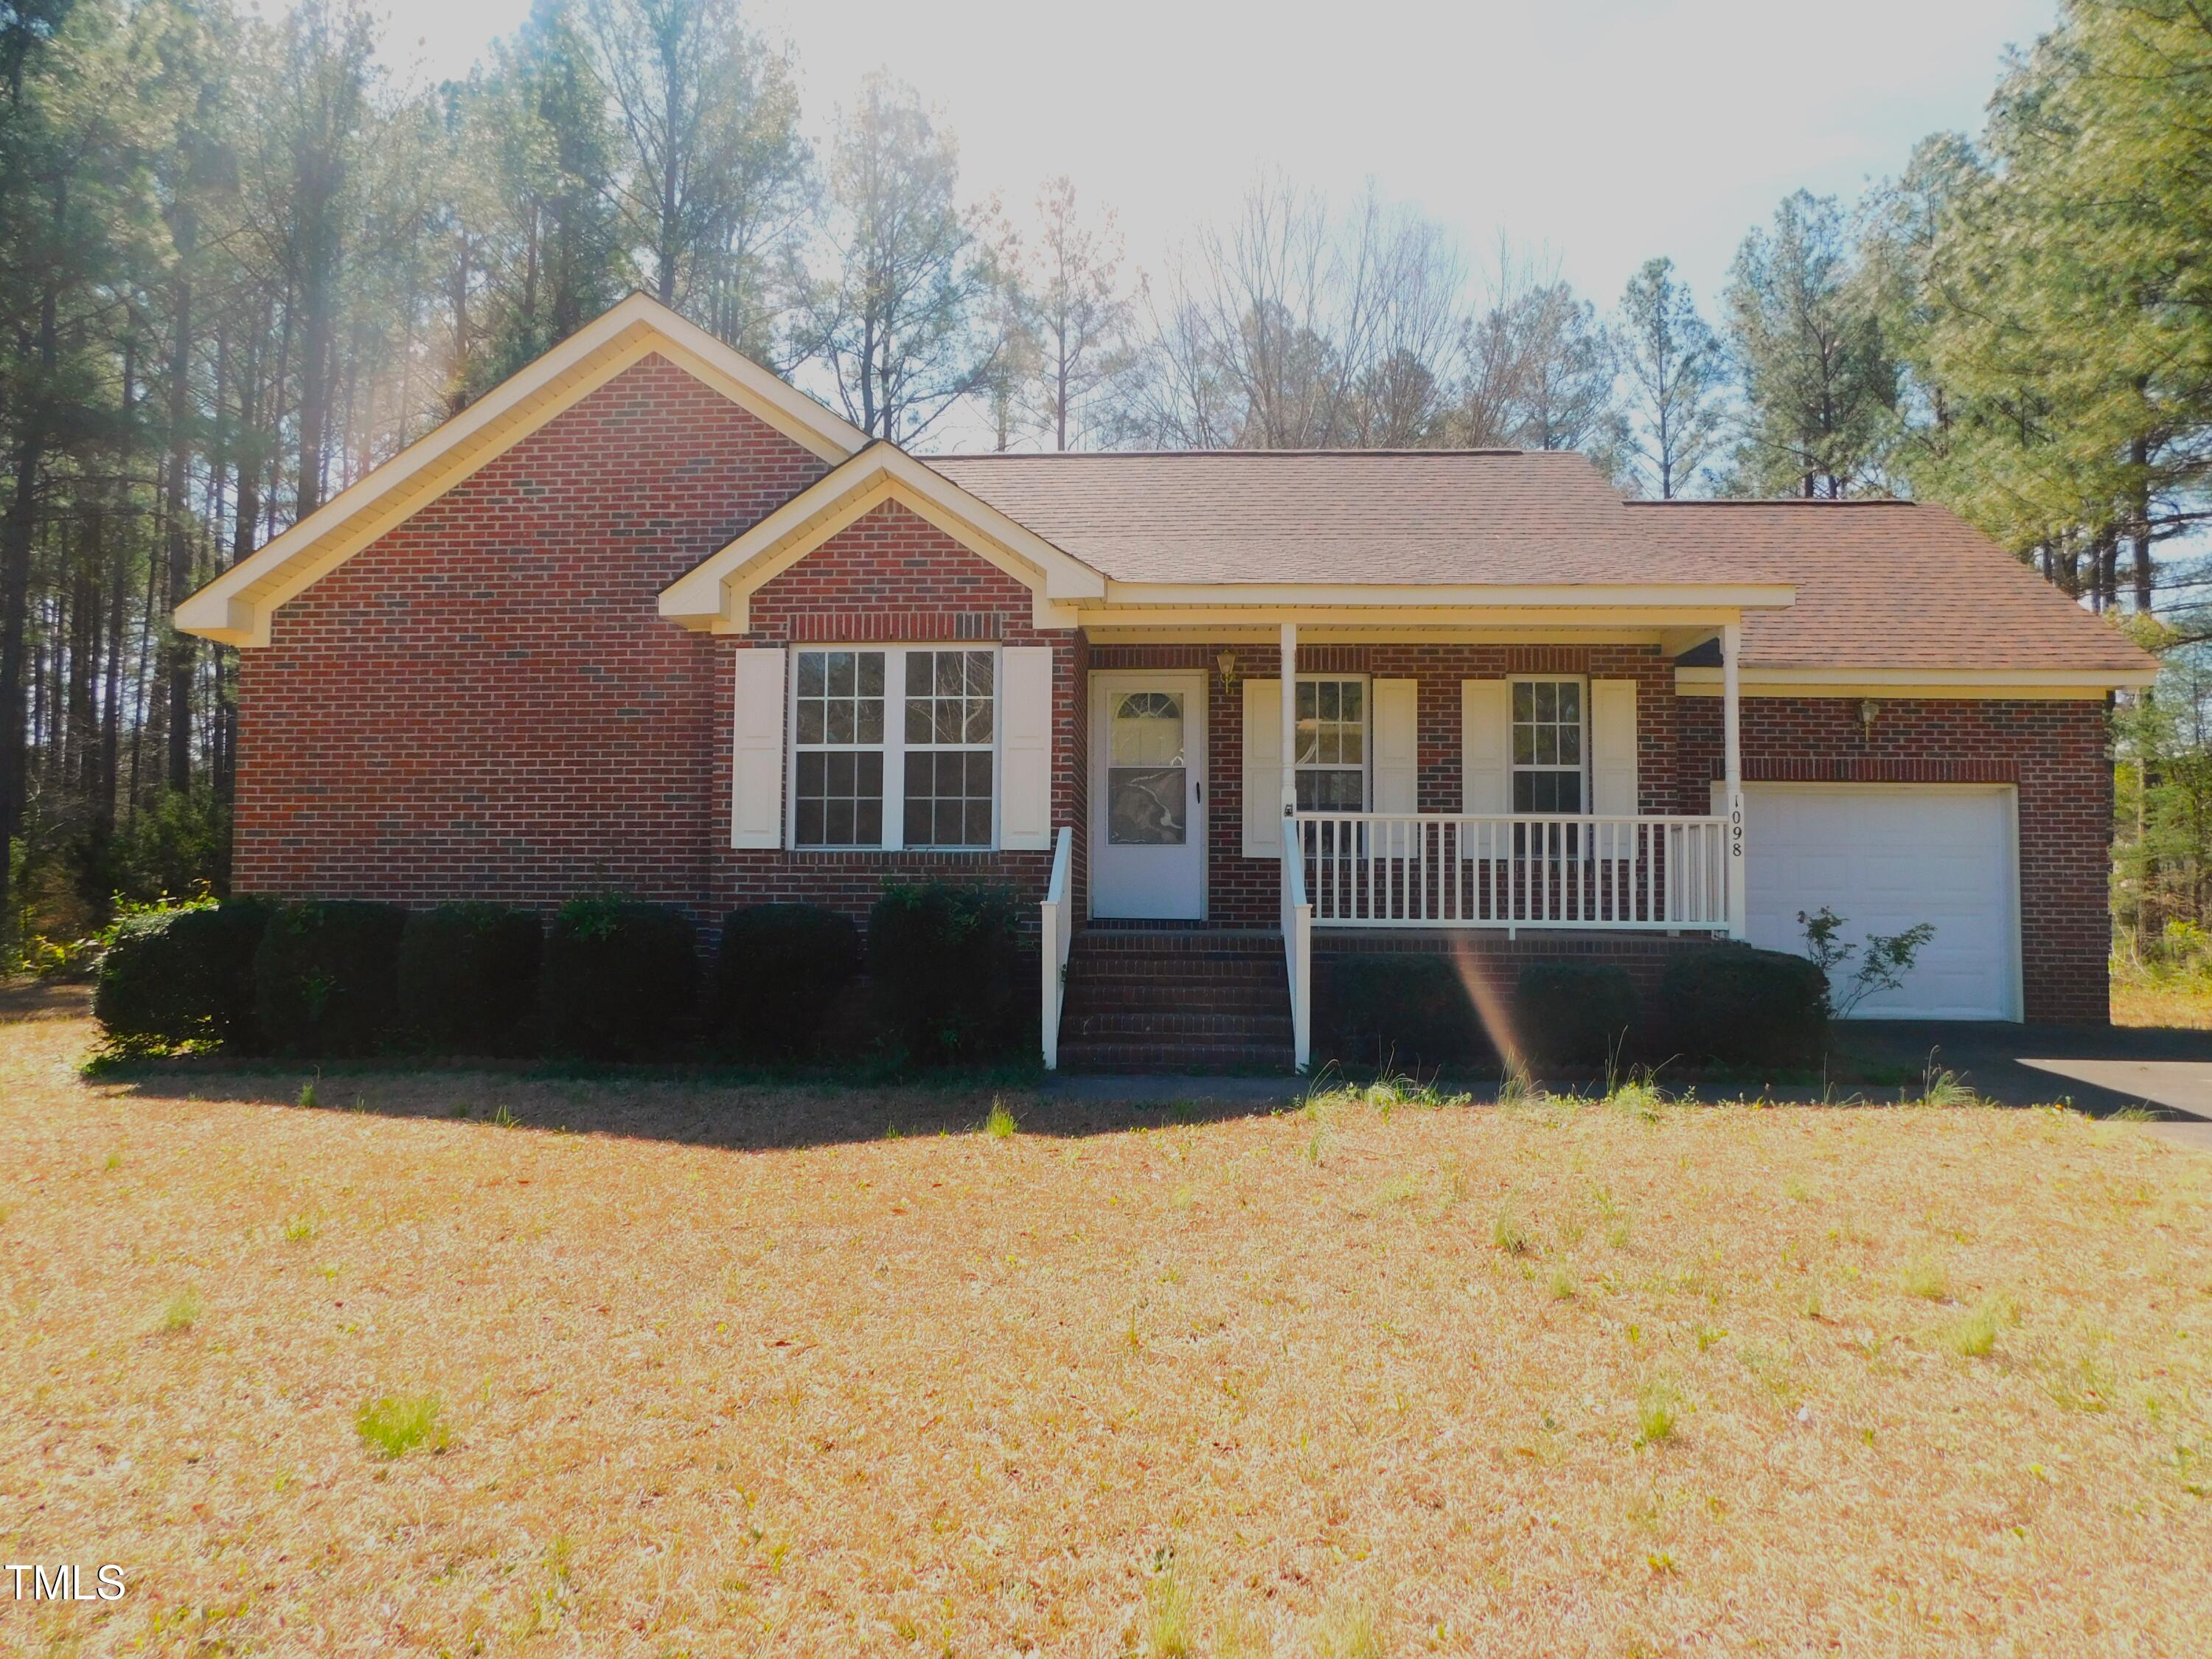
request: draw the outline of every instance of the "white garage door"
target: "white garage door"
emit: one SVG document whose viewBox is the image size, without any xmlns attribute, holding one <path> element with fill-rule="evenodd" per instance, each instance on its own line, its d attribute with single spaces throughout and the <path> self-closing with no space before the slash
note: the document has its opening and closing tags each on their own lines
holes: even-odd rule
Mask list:
<svg viewBox="0 0 2212 1659">
<path fill-rule="evenodd" d="M 1934 924 L 1935 934 L 1899 991 L 1869 997 L 1855 1010 L 1856 1018 L 2019 1019 L 2013 790 L 2008 787 L 1747 785 L 1747 936 L 1758 946 L 1802 954 L 1805 942 L 1797 914 L 1827 908 L 1847 921 L 1843 937 L 1859 944 L 1869 932 L 1893 935 L 1922 921 Z"/>
</svg>

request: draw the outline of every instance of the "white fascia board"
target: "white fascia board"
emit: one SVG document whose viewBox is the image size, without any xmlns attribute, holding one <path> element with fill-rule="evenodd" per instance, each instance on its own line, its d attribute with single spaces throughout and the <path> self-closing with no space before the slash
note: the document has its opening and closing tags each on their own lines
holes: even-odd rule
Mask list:
<svg viewBox="0 0 2212 1659">
<path fill-rule="evenodd" d="M 1718 620 L 1746 609 L 1780 609 L 1794 605 L 1796 590 L 1790 584 L 1639 583 L 1636 584 L 1354 584 L 1132 583 L 1109 581 L 1105 600 L 1115 607 L 1324 608 L 1576 609 L 1684 611 Z"/>
<path fill-rule="evenodd" d="M 1802 695 L 1972 695 L 1998 697 L 2008 693 L 2037 696 L 2093 695 L 2112 690 L 2136 689 L 2155 684 L 2156 668 L 2118 669 L 1760 667 L 1746 665 L 1741 673 L 1741 689 Z M 1686 695 L 1719 695 L 1724 672 L 1717 666 L 1681 666 L 1674 671 L 1678 692 Z"/>
<path fill-rule="evenodd" d="M 1103 595 L 1107 584 L 1102 575 L 888 442 L 877 441 L 805 489 L 666 587 L 659 597 L 659 614 L 689 628 L 719 632 L 745 632 L 750 594 L 874 507 L 892 501 L 913 511 L 966 548 L 1024 583 L 1035 596 L 1039 626 L 1072 627 L 1065 606 Z"/>
<path fill-rule="evenodd" d="M 266 645 L 273 610 L 416 509 L 451 488 L 620 370 L 657 350 L 823 459 L 840 462 L 868 441 L 859 429 L 647 295 L 632 294 L 180 603 L 173 614 L 179 629 L 238 646 Z M 381 505 L 387 509 L 366 534 L 348 532 Z M 453 477 L 438 479 L 441 465 L 453 467 Z"/>
</svg>

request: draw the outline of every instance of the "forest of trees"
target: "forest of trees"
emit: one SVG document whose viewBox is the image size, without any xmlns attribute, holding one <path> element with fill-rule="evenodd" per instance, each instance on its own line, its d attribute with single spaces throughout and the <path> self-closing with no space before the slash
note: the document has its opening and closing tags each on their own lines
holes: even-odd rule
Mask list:
<svg viewBox="0 0 2212 1659">
<path fill-rule="evenodd" d="M 167 626 L 173 604 L 633 289 L 645 289 L 879 434 L 916 447 L 1517 447 L 1583 450 L 1635 493 L 1904 495 L 1948 503 L 2083 604 L 2115 616 L 2169 664 L 2159 691 L 2122 708 L 2121 921 L 2151 933 L 2212 907 L 2212 568 L 2200 530 L 2212 513 L 2212 15 L 2191 0 L 2067 0 L 2056 30 L 2009 65 L 1979 135 L 1935 135 L 1856 202 L 1796 193 L 1744 238 L 1723 294 L 1699 297 L 1657 256 L 1602 304 L 1507 237 L 1478 262 L 1447 228 L 1371 189 L 1346 204 L 1266 175 L 1152 272 L 1127 260 L 1109 210 L 1059 178 L 1013 204 L 963 191 L 956 134 L 915 88 L 871 76 L 811 143 L 795 64 L 726 0 L 546 0 L 465 80 L 425 88 L 394 76 L 366 11 L 312 0 L 273 22 L 225 0 L 0 0 L 0 959 L 21 963 L 99 923 L 112 902 L 225 880 L 234 657 Z"/>
</svg>

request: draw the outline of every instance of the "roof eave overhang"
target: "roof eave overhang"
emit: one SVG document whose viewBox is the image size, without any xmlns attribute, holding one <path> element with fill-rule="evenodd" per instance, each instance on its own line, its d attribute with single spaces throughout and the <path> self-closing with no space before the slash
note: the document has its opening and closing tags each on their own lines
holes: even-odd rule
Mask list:
<svg viewBox="0 0 2212 1659">
<path fill-rule="evenodd" d="M 2142 689 L 2155 683 L 2157 668 L 1972 668 L 1765 665 L 1747 662 L 1740 672 L 1741 694 L 1774 696 L 2006 700 L 2095 700 L 2113 690 Z M 1688 696 L 1719 696 L 1723 689 L 1723 670 L 1717 666 L 1682 666 L 1674 671 L 1678 694 Z"/>
<path fill-rule="evenodd" d="M 840 463 L 866 445 L 866 434 L 650 297 L 634 293 L 179 604 L 173 616 L 179 630 L 241 647 L 267 645 L 276 608 L 625 369 L 648 355 L 663 356 L 827 463 Z"/>
<path fill-rule="evenodd" d="M 1747 609 L 1784 609 L 1795 603 L 1796 587 L 1788 583 L 1704 583 L 1685 582 L 1516 584 L 1490 583 L 1145 583 L 1109 581 L 1100 609 L 1157 611 L 1161 609 L 1315 610 L 1372 611 L 1387 610 L 1568 609 L 1732 615 Z"/>
<path fill-rule="evenodd" d="M 1033 622 L 1038 628 L 1073 628 L 1076 605 L 1103 598 L 1109 584 L 1102 574 L 896 447 L 880 441 L 862 450 L 662 590 L 657 604 L 661 617 L 697 631 L 738 635 L 750 630 L 750 599 L 760 588 L 868 513 L 888 503 L 902 507 L 1029 587 L 1033 596 Z"/>
</svg>

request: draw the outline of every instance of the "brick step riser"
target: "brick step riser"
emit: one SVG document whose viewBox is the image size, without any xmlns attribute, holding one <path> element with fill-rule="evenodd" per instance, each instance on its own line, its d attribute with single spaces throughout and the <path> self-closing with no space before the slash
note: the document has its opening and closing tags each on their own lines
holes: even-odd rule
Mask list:
<svg viewBox="0 0 2212 1659">
<path fill-rule="evenodd" d="M 1183 1013 L 1226 1018 L 1266 1018 L 1286 1016 L 1287 1000 L 1280 997 L 1246 1000 L 1210 998 L 1177 999 L 1106 999 L 1089 997 L 1067 999 L 1062 1005 L 1063 1018 L 1070 1020 L 1091 1017 L 1120 1018 L 1151 1014 L 1174 1014 Z"/>
<path fill-rule="evenodd" d="M 1186 1012 L 1146 1011 L 1116 1014 L 1089 1014 L 1073 1018 L 1062 1018 L 1061 1040 L 1102 1040 L 1117 1036 L 1170 1038 L 1185 1036 L 1223 1037 L 1243 1042 L 1276 1043 L 1289 1042 L 1292 1035 L 1289 1018 Z"/>
<path fill-rule="evenodd" d="M 1287 1004 L 1287 990 L 1283 985 L 1255 981 L 1168 986 L 1135 981 L 1101 981 L 1093 980 L 1068 984 L 1064 1001 L 1091 1000 L 1115 1004 L 1146 1003 L 1169 1005 L 1222 1001 L 1241 1006 L 1261 1007 Z"/>
<path fill-rule="evenodd" d="M 1285 966 L 1279 960 L 1270 963 L 1235 963 L 1193 966 L 1185 964 L 1106 963 L 1078 958 L 1068 964 L 1067 980 L 1096 980 L 1103 981 L 1201 984 L 1211 982 L 1285 981 Z"/>
<path fill-rule="evenodd" d="M 1210 1045 L 1171 1051 L 1148 1045 L 1104 1044 L 1063 1046 L 1060 1066 L 1066 1071 L 1122 1073 L 1194 1074 L 1237 1073 L 1289 1073 L 1292 1070 L 1291 1048 L 1257 1048 Z"/>
</svg>

